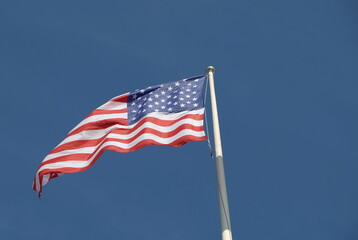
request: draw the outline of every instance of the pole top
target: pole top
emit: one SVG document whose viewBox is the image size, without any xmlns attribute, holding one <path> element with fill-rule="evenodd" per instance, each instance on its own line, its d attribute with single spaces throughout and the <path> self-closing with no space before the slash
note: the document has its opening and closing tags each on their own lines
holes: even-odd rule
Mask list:
<svg viewBox="0 0 358 240">
<path fill-rule="evenodd" d="M 206 70 L 207 73 L 211 72 L 214 73 L 215 72 L 215 68 L 212 66 L 208 66 Z"/>
</svg>

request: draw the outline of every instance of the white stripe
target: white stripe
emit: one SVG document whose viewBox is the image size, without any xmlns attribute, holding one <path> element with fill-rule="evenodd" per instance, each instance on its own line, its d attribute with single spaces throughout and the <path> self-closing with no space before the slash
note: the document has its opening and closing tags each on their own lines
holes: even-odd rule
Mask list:
<svg viewBox="0 0 358 240">
<path fill-rule="evenodd" d="M 126 102 L 122 102 L 112 101 L 112 100 L 125 95 L 129 95 L 128 94 L 125 94 L 118 96 L 114 98 L 113 98 L 109 101 L 97 108 L 97 109 L 106 110 L 119 110 L 127 108 L 127 104 Z"/>
<path fill-rule="evenodd" d="M 108 102 L 97 108 L 97 109 L 102 110 L 119 110 L 127 108 L 127 103 L 118 102 L 112 101 L 110 101 Z"/>
<path fill-rule="evenodd" d="M 83 147 L 85 148 L 74 149 L 66 150 L 59 152 L 47 155 L 43 161 L 44 162 L 45 162 L 52 159 L 63 156 L 79 153 L 80 154 L 84 153 L 85 154 L 89 154 L 93 152 L 93 147 Z"/>
<path fill-rule="evenodd" d="M 132 148 L 133 147 L 142 141 L 148 139 L 153 140 L 161 144 L 170 144 L 181 137 L 190 135 L 197 137 L 202 137 L 206 135 L 203 131 L 199 132 L 188 129 L 185 129 L 174 136 L 167 138 L 162 138 L 155 135 L 146 133 L 141 135 L 129 144 L 126 144 L 118 142 L 110 141 L 105 143 L 96 150 L 96 147 L 92 147 L 95 153 L 88 161 L 75 160 L 71 161 L 63 161 L 55 163 L 50 163 L 43 166 L 37 171 L 37 175 L 41 171 L 45 169 L 52 169 L 68 167 L 75 168 L 80 168 L 87 167 L 93 160 L 96 156 L 98 152 L 102 149 L 107 146 L 114 146 L 126 149 Z"/>
<path fill-rule="evenodd" d="M 49 182 L 50 174 L 45 174 L 44 176 L 43 174 L 42 185 L 48 184 L 47 183 Z"/>
<path fill-rule="evenodd" d="M 175 120 L 185 115 L 190 114 L 204 114 L 204 108 L 203 108 L 196 110 L 192 110 L 184 111 L 176 113 L 158 112 L 153 112 L 146 115 L 146 117 L 154 117 L 163 120 Z M 134 126 L 136 124 L 134 124 L 130 126 Z"/>
</svg>

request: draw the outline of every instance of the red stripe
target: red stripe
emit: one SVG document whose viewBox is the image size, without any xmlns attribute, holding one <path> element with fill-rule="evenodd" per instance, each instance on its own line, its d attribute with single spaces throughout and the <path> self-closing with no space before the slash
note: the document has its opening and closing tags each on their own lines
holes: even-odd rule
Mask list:
<svg viewBox="0 0 358 240">
<path fill-rule="evenodd" d="M 127 119 L 119 118 L 114 118 L 112 119 L 106 119 L 93 122 L 90 122 L 79 127 L 68 134 L 67 137 L 71 136 L 83 131 L 88 130 L 95 130 L 104 129 L 112 126 L 117 124 L 125 126 L 129 124 L 128 123 Z"/>
<path fill-rule="evenodd" d="M 128 126 L 128 121 L 125 119 L 106 119 L 104 120 L 97 121 L 93 122 L 90 122 L 81 126 L 68 134 L 67 137 L 71 136 L 83 131 L 88 130 L 99 130 L 107 128 L 112 126 L 116 124 Z M 129 133 L 135 130 L 145 123 L 146 122 L 151 122 L 163 127 L 172 125 L 174 123 L 183 119 L 203 120 L 204 116 L 204 114 L 187 114 L 178 119 L 174 120 L 162 120 L 155 117 L 146 117 L 142 119 L 138 122 L 134 128 L 130 129 L 123 129 L 123 131 L 127 131 L 127 133 Z M 125 134 L 125 132 L 122 133 Z"/>
<path fill-rule="evenodd" d="M 127 113 L 127 108 L 123 108 L 125 109 L 115 110 L 107 110 L 97 109 L 93 111 L 93 112 L 86 117 L 87 118 L 94 115 L 99 115 L 110 114 L 123 113 Z"/>
<path fill-rule="evenodd" d="M 120 102 L 126 103 L 128 100 L 129 94 L 127 94 L 125 95 L 119 96 L 112 99 L 109 101 Z"/>
<path fill-rule="evenodd" d="M 146 117 L 142 119 L 137 123 L 135 127 L 130 130 L 132 131 L 138 128 L 146 122 L 150 122 L 154 123 L 159 126 L 164 126 L 162 127 L 170 126 L 179 121 L 185 119 L 191 119 L 199 121 L 203 120 L 204 116 L 203 114 L 187 114 L 175 120 L 164 120 L 154 117 Z"/>
</svg>

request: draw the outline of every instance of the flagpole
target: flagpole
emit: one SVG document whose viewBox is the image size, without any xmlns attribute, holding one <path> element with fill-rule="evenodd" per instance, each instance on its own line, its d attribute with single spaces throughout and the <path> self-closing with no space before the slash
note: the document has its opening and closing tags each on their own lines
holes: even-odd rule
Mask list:
<svg viewBox="0 0 358 240">
<path fill-rule="evenodd" d="M 216 99 L 214 83 L 214 75 L 215 69 L 213 66 L 209 66 L 206 70 L 209 81 L 210 89 L 211 100 L 212 114 L 213 127 L 215 147 L 216 171 L 217 175 L 218 187 L 219 200 L 220 210 L 221 228 L 222 232 L 222 240 L 232 240 L 232 236 L 230 220 L 229 208 L 227 194 L 225 176 L 223 160 L 223 156 L 221 142 L 219 122 L 218 115 Z"/>
</svg>

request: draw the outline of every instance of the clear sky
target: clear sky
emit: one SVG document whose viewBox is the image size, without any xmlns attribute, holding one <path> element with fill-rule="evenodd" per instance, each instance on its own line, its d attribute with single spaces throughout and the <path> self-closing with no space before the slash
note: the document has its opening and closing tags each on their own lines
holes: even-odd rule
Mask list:
<svg viewBox="0 0 358 240">
<path fill-rule="evenodd" d="M 207 142 L 193 142 L 179 148 L 160 146 L 150 146 L 132 153 L 105 152 L 92 168 L 84 172 L 65 175 L 46 184 L 41 201 L 31 187 L 36 169 L 42 160 L 66 135 L 79 122 L 94 109 L 114 96 L 139 88 L 203 74 L 209 64 L 217 69 L 215 76 L 232 225 L 234 239 L 253 240 L 303 240 L 358 240 L 358 93 L 358 2 L 354 0 L 304 0 L 172 1 L 164 0 L 142 1 L 24 1 L 2 0 L 0 4 L 0 53 L 1 159 L 0 238 L 10 240 L 41 239 L 135 239 L 217 239 L 221 237 L 214 161 L 210 157 Z"/>
</svg>

